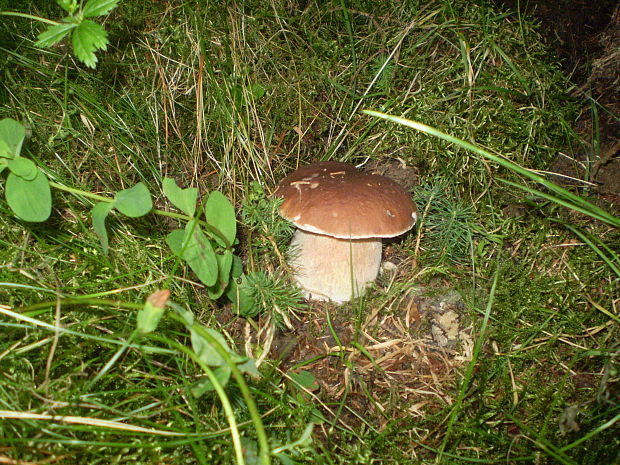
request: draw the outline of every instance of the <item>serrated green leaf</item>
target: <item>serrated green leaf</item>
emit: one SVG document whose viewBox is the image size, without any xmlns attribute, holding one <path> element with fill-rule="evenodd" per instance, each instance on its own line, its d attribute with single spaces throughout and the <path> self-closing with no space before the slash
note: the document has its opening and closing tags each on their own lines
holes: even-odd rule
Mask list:
<svg viewBox="0 0 620 465">
<path fill-rule="evenodd" d="M 32 181 L 37 175 L 39 171 L 36 165 L 33 161 L 23 157 L 18 156 L 8 161 L 8 167 L 12 173 L 18 176 L 27 181 Z"/>
<path fill-rule="evenodd" d="M 93 229 L 99 238 L 103 253 L 107 255 L 108 251 L 108 234 L 105 225 L 105 221 L 109 213 L 113 208 L 115 204 L 108 202 L 99 202 L 92 208 L 91 213 L 93 224 Z"/>
<path fill-rule="evenodd" d="M 118 6 L 119 0 L 88 0 L 83 8 L 82 13 L 83 17 L 92 17 L 105 15 Z"/>
<path fill-rule="evenodd" d="M 96 50 L 106 50 L 108 42 L 107 33 L 102 26 L 90 20 L 83 20 L 73 31 L 72 36 L 72 40 L 75 56 L 88 67 L 95 68 L 96 64 L 98 60 L 95 54 Z"/>
<path fill-rule="evenodd" d="M 25 138 L 25 130 L 22 124 L 10 118 L 7 118 L 0 120 L 0 140 L 4 141 L 9 148 L 9 152 L 12 156 L 6 158 L 12 158 L 20 154 L 23 142 Z M 5 146 L 3 150 L 7 150 Z"/>
<path fill-rule="evenodd" d="M 192 347 L 197 356 L 206 364 L 210 366 L 222 366 L 226 365 L 226 361 L 222 358 L 213 345 L 197 331 L 192 328 L 190 331 Z M 209 333 L 228 353 L 231 353 L 229 346 L 223 336 L 218 332 L 210 328 L 202 326 L 202 329 Z"/>
<path fill-rule="evenodd" d="M 174 254 L 185 260 L 198 277 L 202 283 L 209 287 L 214 285 L 218 276 L 218 264 L 215 252 L 208 238 L 194 221 L 190 221 L 186 227 L 185 231 L 181 230 L 175 230 L 168 235 L 166 240 Z"/>
<path fill-rule="evenodd" d="M 236 236 L 236 218 L 234 208 L 228 199 L 221 193 L 217 191 L 213 191 L 209 196 L 205 206 L 205 213 L 208 224 L 216 229 L 221 233 L 227 244 L 223 243 L 220 237 L 213 237 L 222 247 L 228 247 L 232 245 Z"/>
<path fill-rule="evenodd" d="M 198 193 L 198 188 L 189 188 L 183 189 L 178 187 L 174 179 L 168 178 L 164 178 L 163 185 L 164 195 L 172 202 L 174 206 L 178 208 L 186 214 L 193 217 L 195 213 Z"/>
<path fill-rule="evenodd" d="M 206 392 L 214 390 L 214 387 L 210 380 L 206 375 L 198 380 L 195 384 L 191 389 L 192 395 L 196 398 L 200 397 Z M 212 369 L 212 372 L 217 380 L 221 386 L 226 386 L 230 378 L 232 369 L 226 364 Z"/>
<path fill-rule="evenodd" d="M 19 218 L 25 221 L 34 222 L 42 222 L 48 219 L 51 213 L 51 192 L 47 176 L 38 169 L 36 176 L 31 180 L 26 180 L 12 173 L 8 175 L 5 187 L 5 194 L 8 205 Z"/>
<path fill-rule="evenodd" d="M 141 182 L 140 182 L 131 188 L 118 192 L 115 196 L 114 207 L 127 216 L 132 217 L 138 217 L 143 216 L 150 212 L 153 206 L 150 194 L 147 187 Z"/>
<path fill-rule="evenodd" d="M 35 43 L 35 46 L 45 48 L 50 47 L 54 45 L 62 40 L 74 29 L 78 27 L 78 23 L 66 23 L 64 22 L 56 25 L 50 26 L 44 31 L 38 35 L 38 39 Z"/>
<path fill-rule="evenodd" d="M 230 280 L 233 260 L 233 253 L 229 250 L 225 250 L 223 254 L 216 254 L 216 257 L 218 265 L 218 278 L 214 286 L 208 288 L 208 297 L 215 300 L 221 297 L 227 287 Z"/>
</svg>

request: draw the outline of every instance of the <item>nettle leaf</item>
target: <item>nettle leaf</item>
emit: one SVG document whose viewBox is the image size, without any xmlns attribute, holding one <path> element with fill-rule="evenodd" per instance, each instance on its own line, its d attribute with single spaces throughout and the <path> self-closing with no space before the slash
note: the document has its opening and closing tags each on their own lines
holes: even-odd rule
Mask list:
<svg viewBox="0 0 620 465">
<path fill-rule="evenodd" d="M 88 0 L 83 8 L 82 13 L 83 17 L 92 17 L 105 15 L 118 6 L 119 0 Z"/>
<path fill-rule="evenodd" d="M 190 221 L 184 230 L 179 229 L 172 232 L 167 236 L 166 240 L 174 254 L 185 260 L 198 277 L 202 283 L 209 287 L 213 286 L 216 282 L 218 275 L 218 264 L 215 252 L 208 238 L 194 221 Z"/>
<path fill-rule="evenodd" d="M 37 175 L 39 171 L 35 163 L 29 159 L 19 156 L 16 157 L 8 161 L 8 167 L 12 173 L 18 176 L 27 181 L 32 181 Z"/>
<path fill-rule="evenodd" d="M 164 178 L 163 185 L 164 194 L 173 204 L 176 207 L 189 216 L 194 216 L 196 209 L 196 205 L 198 193 L 198 188 L 189 188 L 183 189 L 178 187 L 174 179 L 168 178 Z"/>
<path fill-rule="evenodd" d="M 191 392 L 194 397 L 197 398 L 201 397 L 206 392 L 214 390 L 214 387 L 210 380 L 206 375 L 199 380 L 195 384 L 191 389 Z M 230 378 L 232 369 L 227 365 L 223 365 L 212 369 L 212 372 L 217 380 L 221 386 L 225 386 L 228 382 Z"/>
<path fill-rule="evenodd" d="M 88 67 L 95 68 L 96 64 L 98 60 L 95 54 L 96 50 L 106 50 L 108 44 L 107 33 L 102 26 L 90 20 L 83 20 L 73 31 L 72 40 L 75 56 Z"/>
<path fill-rule="evenodd" d="M 236 236 L 236 219 L 234 207 L 226 197 L 221 193 L 217 191 L 212 191 L 205 205 L 205 211 L 206 219 L 209 225 L 214 227 L 221 233 L 227 244 L 223 243 L 220 237 L 213 237 L 221 247 L 228 247 L 232 245 Z"/>
<path fill-rule="evenodd" d="M 138 312 L 137 319 L 137 327 L 140 333 L 144 334 L 148 334 L 156 329 L 164 313 L 167 301 L 170 295 L 170 290 L 158 290 L 151 294 L 147 299 L 143 308 Z"/>
<path fill-rule="evenodd" d="M 91 213 L 93 224 L 93 228 L 100 240 L 100 243 L 104 254 L 108 254 L 108 234 L 105 225 L 105 221 L 108 215 L 115 205 L 109 202 L 99 202 L 92 208 Z"/>
<path fill-rule="evenodd" d="M 138 217 L 143 216 L 150 212 L 153 206 L 150 194 L 147 187 L 141 182 L 140 182 L 131 188 L 118 192 L 115 196 L 114 207 L 127 216 L 132 217 Z"/>
<path fill-rule="evenodd" d="M 0 154 L 0 156 L 7 158 L 12 158 L 20 154 L 23 142 L 25 138 L 25 130 L 22 124 L 10 118 L 7 118 L 0 120 L 0 141 L 4 141 L 6 145 L 1 151 L 5 152 L 8 145 L 9 156 L 5 157 L 5 155 Z"/>
<path fill-rule="evenodd" d="M 50 26 L 44 31 L 38 35 L 38 39 L 35 43 L 35 46 L 44 48 L 52 46 L 64 39 L 73 29 L 77 28 L 78 24 L 73 22 L 69 23 L 64 22 L 59 24 Z"/>
<path fill-rule="evenodd" d="M 37 169 L 37 173 L 33 180 L 26 180 L 12 173 L 8 175 L 5 187 L 5 194 L 8 205 L 19 218 L 25 221 L 34 222 L 42 222 L 48 219 L 51 213 L 51 192 L 48 179 L 44 173 Z"/>
</svg>

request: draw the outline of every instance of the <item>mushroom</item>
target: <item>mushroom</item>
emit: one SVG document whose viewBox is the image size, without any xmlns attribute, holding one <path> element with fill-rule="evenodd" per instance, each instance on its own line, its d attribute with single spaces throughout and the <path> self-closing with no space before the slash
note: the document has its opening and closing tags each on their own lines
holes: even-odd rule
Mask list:
<svg viewBox="0 0 620 465">
<path fill-rule="evenodd" d="M 353 165 L 339 162 L 319 162 L 301 168 L 285 177 L 278 186 L 274 195 L 284 198 L 279 211 L 284 218 L 294 223 L 298 228 L 291 241 L 292 257 L 288 260 L 293 269 L 295 279 L 303 290 L 306 298 L 317 300 L 329 300 L 339 303 L 347 302 L 353 297 L 361 296 L 378 275 L 382 251 L 381 239 L 400 235 L 412 228 L 417 217 L 417 210 L 409 195 L 395 182 L 383 176 L 358 171 Z"/>
</svg>

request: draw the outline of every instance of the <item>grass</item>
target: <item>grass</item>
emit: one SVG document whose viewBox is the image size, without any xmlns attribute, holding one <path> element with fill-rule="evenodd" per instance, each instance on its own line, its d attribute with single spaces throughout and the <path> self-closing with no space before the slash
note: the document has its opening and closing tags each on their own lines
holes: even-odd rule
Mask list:
<svg viewBox="0 0 620 465">
<path fill-rule="evenodd" d="M 513 16 L 473 2 L 333 2 L 329 3 L 241 2 L 224 6 L 210 2 L 123 2 L 104 22 L 112 43 L 94 72 L 81 67 L 62 44 L 48 51 L 33 48 L 38 26 L 18 17 L 5 17 L 0 25 L 0 118 L 12 117 L 29 126 L 27 152 L 57 184 L 106 196 L 142 180 L 155 194 L 155 208 L 169 210 L 160 185 L 165 175 L 204 194 L 218 188 L 233 201 L 239 213 L 239 246 L 246 269 L 260 272 L 266 311 L 248 320 L 235 316 L 224 301 L 211 301 L 190 271 L 178 267 L 164 240 L 177 221 L 157 214 L 138 219 L 110 218 L 110 254 L 102 254 L 88 216 L 93 200 L 54 188 L 54 213 L 43 225 L 23 224 L 0 201 L 0 460 L 9 463 L 267 463 L 254 414 L 259 413 L 272 454 L 270 463 L 613 463 L 618 457 L 618 314 L 619 253 L 618 216 L 585 187 L 574 191 L 557 190 L 541 173 L 560 150 L 579 145 L 571 125 L 585 103 L 565 95 L 569 83 L 528 18 Z M 362 300 L 340 307 L 323 304 L 300 305 L 287 285 L 286 246 L 292 232 L 277 216 L 268 197 L 284 174 L 299 165 L 324 158 L 359 164 L 402 162 L 419 168 L 420 181 L 413 193 L 422 217 L 415 232 L 386 245 L 386 258 L 396 264 Z M 166 316 L 153 336 L 133 340 L 136 314 L 150 293 L 164 286 L 171 291 L 173 303 L 191 311 L 198 321 L 221 332 L 229 345 L 259 361 L 261 377 L 229 382 L 221 393 L 191 394 L 205 373 L 189 352 L 189 333 L 173 318 Z M 458 313 L 458 337 L 444 347 L 435 342 L 430 329 L 447 308 Z M 363 108 L 427 124 L 428 133 L 368 116 Z M 61 11 L 40 0 L 21 7 L 23 12 L 57 19 Z"/>
</svg>

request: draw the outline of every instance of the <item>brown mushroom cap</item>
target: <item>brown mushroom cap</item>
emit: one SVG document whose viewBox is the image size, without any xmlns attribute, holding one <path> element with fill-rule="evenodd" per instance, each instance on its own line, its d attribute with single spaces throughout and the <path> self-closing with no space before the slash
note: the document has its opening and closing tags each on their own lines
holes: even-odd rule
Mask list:
<svg viewBox="0 0 620 465">
<path fill-rule="evenodd" d="M 301 168 L 285 177 L 278 186 L 275 195 L 284 198 L 279 213 L 302 230 L 344 239 L 357 239 L 391 237 L 397 236 L 409 230 L 414 224 L 417 217 L 417 210 L 409 195 L 395 182 L 383 176 L 365 173 L 357 170 L 353 165 L 339 162 L 319 162 Z"/>
</svg>

